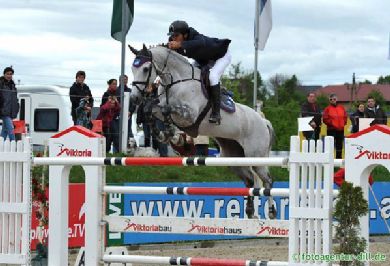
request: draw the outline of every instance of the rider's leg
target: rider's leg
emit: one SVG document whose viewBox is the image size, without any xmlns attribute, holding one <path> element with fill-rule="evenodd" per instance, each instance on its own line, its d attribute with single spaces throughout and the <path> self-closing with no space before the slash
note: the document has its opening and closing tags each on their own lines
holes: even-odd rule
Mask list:
<svg viewBox="0 0 390 266">
<path fill-rule="evenodd" d="M 227 51 L 225 55 L 216 61 L 214 65 L 210 70 L 209 78 L 210 82 L 211 90 L 210 96 L 211 96 L 212 107 L 212 111 L 209 120 L 210 123 L 215 123 L 219 124 L 221 119 L 220 114 L 220 78 L 231 61 L 231 56 L 229 51 Z"/>
</svg>

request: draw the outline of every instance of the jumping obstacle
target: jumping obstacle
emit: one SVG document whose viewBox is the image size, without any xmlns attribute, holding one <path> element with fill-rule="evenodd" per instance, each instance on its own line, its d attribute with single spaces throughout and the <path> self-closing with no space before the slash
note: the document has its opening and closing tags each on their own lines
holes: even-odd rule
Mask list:
<svg viewBox="0 0 390 266">
<path fill-rule="evenodd" d="M 86 184 L 85 259 L 87 265 L 97 265 L 105 260 L 114 261 L 116 257 L 112 255 L 105 255 L 103 260 L 105 222 L 109 223 L 110 230 L 116 226 L 120 229 L 124 227 L 137 228 L 153 228 L 145 222 L 132 225 L 132 219 L 148 219 L 157 222 L 156 217 L 122 217 L 124 224 L 104 216 L 104 196 L 111 188 L 105 184 L 105 165 L 164 165 L 187 166 L 261 166 L 270 165 L 290 168 L 290 220 L 281 222 L 279 226 L 288 226 L 290 256 L 303 253 L 331 254 L 331 245 L 332 229 L 333 171 L 334 164 L 333 153 L 333 138 L 327 136 L 324 145 L 321 141 L 317 143 L 317 151 L 308 150 L 309 143 L 305 141 L 301 152 L 299 137 L 292 137 L 289 158 L 114 158 L 104 158 L 105 144 L 103 139 L 87 130 L 77 127 L 73 127 L 49 139 L 49 153 L 51 158 L 34 158 L 34 164 L 49 164 L 49 193 L 57 196 L 50 199 L 50 207 L 49 220 L 50 226 L 49 265 L 67 265 L 67 210 L 68 196 L 66 191 L 70 169 L 73 165 L 81 164 L 85 170 Z M 241 232 L 235 235 L 254 235 L 262 230 L 262 226 L 269 224 L 277 227 L 279 222 L 272 220 L 231 219 L 225 220 L 226 224 L 240 224 Z M 196 218 L 196 222 L 202 224 L 207 228 L 215 228 L 217 233 L 226 233 L 222 229 L 222 221 L 210 218 Z M 246 194 L 285 193 L 287 191 L 267 190 L 236 190 L 236 193 Z M 190 222 L 186 223 L 183 218 L 182 226 L 192 226 Z M 131 263 L 130 257 L 122 257 L 121 261 L 126 260 Z M 70 154 L 78 155 L 78 158 L 68 158 Z M 164 220 L 166 224 L 179 221 Z M 193 227 L 180 229 L 189 232 Z M 278 265 L 287 265 L 287 262 L 278 262 Z M 198 189 L 196 193 L 208 193 Z M 236 262 L 227 265 L 243 265 Z M 315 147 L 313 140 L 309 146 Z M 226 191 L 213 191 L 220 194 Z M 306 264 L 298 261 L 296 265 Z M 290 261 L 290 266 L 295 263 Z M 205 230 L 207 234 L 211 230 Z"/>
<path fill-rule="evenodd" d="M 0 138 L 0 264 L 13 264 L 28 265 L 30 260 L 30 234 L 31 208 L 32 204 L 31 199 L 31 179 L 30 175 L 31 159 L 31 142 L 28 138 L 23 141 L 15 142 L 3 141 L 3 138 Z"/>
<path fill-rule="evenodd" d="M 126 255 L 103 255 L 103 261 L 108 262 L 114 262 L 125 263 L 131 261 L 134 263 L 153 264 L 178 265 L 204 266 L 274 266 L 287 265 L 283 262 L 263 261 L 242 260 L 230 259 L 217 259 L 203 258 L 181 257 L 170 257 L 148 256 Z"/>
<path fill-rule="evenodd" d="M 30 142 L 16 145 L 22 147 L 15 153 L 8 150 L 2 150 L 0 141 L 0 168 L 4 166 L 4 171 L 0 171 L 0 180 L 2 187 L 0 201 L 0 263 L 25 264 L 29 257 L 29 219 L 31 203 L 29 170 L 32 162 L 38 165 L 50 165 L 49 170 L 50 194 L 51 194 L 49 220 L 50 224 L 49 265 L 68 265 L 67 235 L 68 203 L 67 187 L 70 168 L 74 165 L 82 165 L 85 171 L 86 181 L 86 218 L 85 255 L 86 265 L 98 265 L 104 261 L 141 262 L 150 264 L 154 261 L 170 263 L 166 258 L 157 257 L 148 259 L 143 256 L 133 256 L 117 257 L 113 255 L 102 255 L 104 251 L 104 231 L 105 225 L 103 213 L 104 194 L 113 188 L 106 187 L 104 165 L 145 165 L 154 161 L 153 165 L 165 165 L 161 159 L 131 158 L 104 158 L 105 142 L 100 135 L 76 126 L 68 129 L 50 138 L 50 156 L 55 158 L 31 158 Z M 325 152 L 321 151 L 322 143 L 317 143 L 317 151 L 308 151 L 308 143 L 304 140 L 301 151 L 298 137 L 292 137 L 289 158 L 255 158 L 257 165 L 268 165 L 288 167 L 290 171 L 290 181 L 289 260 L 291 255 L 312 252 L 316 254 L 331 254 L 331 229 L 333 166 L 341 166 L 345 162 L 346 180 L 362 187 L 366 200 L 368 193 L 368 175 L 375 166 L 383 165 L 390 171 L 390 128 L 380 125 L 376 125 L 347 137 L 345 145 L 346 160 L 333 160 L 333 138 L 325 138 Z M 196 165 L 226 165 L 215 158 L 198 159 L 188 158 L 169 160 L 174 165 Z M 361 219 L 361 235 L 368 240 L 368 215 Z M 268 262 L 268 265 L 308 265 L 301 261 L 291 262 Z M 229 166 L 238 165 L 241 158 L 222 158 L 230 160 Z M 12 164 L 22 166 L 23 171 L 17 170 L 15 180 L 9 177 L 15 177 Z M 230 260 L 232 264 L 227 262 L 222 265 L 244 265 L 241 260 Z M 12 230 L 12 216 L 21 230 Z M 249 190 L 236 193 L 266 193 L 259 190 Z M 204 259 L 215 263 L 198 265 L 218 265 L 215 259 Z M 12 201 L 13 197 L 11 192 L 16 190 L 16 202 Z M 9 240 L 15 231 L 15 242 Z M 315 147 L 314 142 L 310 142 L 310 147 Z M 16 186 L 7 189 L 11 183 Z M 172 192 L 179 192 L 172 187 Z M 245 265 L 251 265 L 248 260 Z M 221 190 L 214 193 L 223 193 Z M 22 171 L 22 177 L 18 177 Z M 197 191 L 202 193 L 207 191 Z"/>
</svg>

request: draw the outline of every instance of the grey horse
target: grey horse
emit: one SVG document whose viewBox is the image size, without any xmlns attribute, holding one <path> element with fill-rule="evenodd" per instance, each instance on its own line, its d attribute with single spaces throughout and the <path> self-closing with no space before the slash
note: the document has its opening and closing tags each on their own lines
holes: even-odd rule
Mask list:
<svg viewBox="0 0 390 266">
<path fill-rule="evenodd" d="M 156 46 L 148 49 L 144 46 L 140 51 L 129 46 L 130 50 L 136 55 L 132 68 L 134 79 L 132 86 L 131 99 L 135 104 L 139 104 L 145 99 L 146 91 L 151 87 L 156 77 L 160 77 L 161 81 L 157 92 L 158 102 L 153 108 L 153 115 L 163 121 L 169 121 L 191 136 L 204 135 L 214 138 L 219 145 L 221 157 L 268 157 L 272 145 L 274 134 L 273 128 L 270 122 L 248 106 L 236 103 L 236 109 L 234 113 L 221 112 L 221 125 L 211 124 L 204 118 L 209 116 L 210 106 L 207 99 L 202 92 L 200 79 L 201 71 L 195 67 L 183 56 L 163 46 Z M 259 187 L 263 184 L 265 188 L 272 188 L 272 180 L 267 167 L 230 167 L 234 172 L 241 178 L 247 187 Z M 251 219 L 254 214 L 254 206 L 253 197 L 247 197 L 246 213 Z M 271 197 L 269 203 L 269 217 L 274 218 L 276 213 Z"/>
</svg>

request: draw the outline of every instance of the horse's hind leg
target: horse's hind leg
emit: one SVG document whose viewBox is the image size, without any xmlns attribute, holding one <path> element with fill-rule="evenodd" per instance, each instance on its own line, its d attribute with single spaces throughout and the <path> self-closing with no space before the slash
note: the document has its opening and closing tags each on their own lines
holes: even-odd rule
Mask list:
<svg viewBox="0 0 390 266">
<path fill-rule="evenodd" d="M 272 178 L 269 173 L 268 168 L 269 167 L 261 167 L 257 166 L 259 167 L 252 167 L 253 172 L 262 180 L 264 188 L 268 189 L 272 189 L 272 185 L 273 183 Z M 270 219 L 275 219 L 277 214 L 276 210 L 272 196 L 268 196 L 268 214 Z"/>
<path fill-rule="evenodd" d="M 229 139 L 221 138 L 216 138 L 216 140 L 219 145 L 221 149 L 221 157 L 245 157 L 244 151 L 241 145 L 237 141 Z M 237 174 L 244 183 L 247 188 L 252 188 L 254 184 L 254 174 L 249 167 L 230 167 L 235 174 Z M 254 196 L 246 196 L 246 201 L 247 199 L 245 212 L 250 219 L 254 217 Z"/>
<path fill-rule="evenodd" d="M 249 167 L 230 167 L 230 169 L 242 179 L 244 183 L 247 188 L 252 188 L 254 185 L 253 177 L 254 178 L 253 174 L 250 170 Z M 254 196 L 247 196 L 246 198 L 246 202 L 245 213 L 247 214 L 248 218 L 255 218 L 254 214 L 255 214 L 254 200 Z"/>
</svg>

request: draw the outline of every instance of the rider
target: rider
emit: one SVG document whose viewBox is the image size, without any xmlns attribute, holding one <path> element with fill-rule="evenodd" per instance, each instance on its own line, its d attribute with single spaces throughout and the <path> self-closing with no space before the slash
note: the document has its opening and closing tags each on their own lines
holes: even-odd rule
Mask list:
<svg viewBox="0 0 390 266">
<path fill-rule="evenodd" d="M 231 56 L 228 48 L 231 41 L 228 39 L 221 39 L 208 37 L 199 33 L 193 28 L 188 26 L 188 24 L 184 21 L 177 20 L 177 21 L 172 22 L 169 28 L 168 36 L 170 36 L 169 40 L 168 47 L 187 57 L 194 59 L 201 67 L 206 65 L 211 62 L 214 63 L 213 67 L 210 69 L 209 78 L 211 89 L 210 93 L 212 106 L 212 111 L 209 118 L 209 122 L 219 124 L 221 119 L 220 114 L 220 78 L 224 71 L 231 61 Z"/>
</svg>

